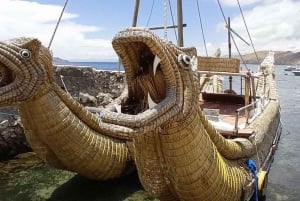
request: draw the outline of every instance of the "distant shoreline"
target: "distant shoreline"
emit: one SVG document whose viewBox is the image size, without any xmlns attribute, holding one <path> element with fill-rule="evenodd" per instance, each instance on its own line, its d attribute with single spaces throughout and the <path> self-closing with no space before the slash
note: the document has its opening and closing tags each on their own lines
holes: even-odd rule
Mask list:
<svg viewBox="0 0 300 201">
<path fill-rule="evenodd" d="M 296 52 L 296 53 L 289 51 L 275 51 L 275 65 L 300 65 L 300 52 Z M 53 58 L 53 63 L 55 64 L 62 65 L 66 65 L 81 64 L 85 66 L 85 64 L 90 65 L 88 64 L 94 63 L 94 64 L 98 63 L 109 64 L 113 64 L 118 65 L 118 61 L 70 61 L 56 57 Z M 248 64 L 259 64 L 264 59 L 266 55 L 269 51 L 257 51 L 256 54 L 254 53 L 242 55 L 243 60 Z M 240 59 L 240 57 L 238 56 L 234 56 L 234 58 L 236 58 Z M 223 57 L 227 57 L 225 56 L 223 55 Z"/>
</svg>

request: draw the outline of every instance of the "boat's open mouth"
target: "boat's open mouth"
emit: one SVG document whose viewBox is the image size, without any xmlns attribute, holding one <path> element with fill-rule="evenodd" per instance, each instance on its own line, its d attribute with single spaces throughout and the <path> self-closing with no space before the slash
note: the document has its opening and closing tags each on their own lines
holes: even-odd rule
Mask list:
<svg viewBox="0 0 300 201">
<path fill-rule="evenodd" d="M 172 55 L 166 47 L 166 42 L 156 37 L 152 32 L 142 29 L 128 29 L 118 33 L 113 41 L 113 46 L 121 60 L 125 70 L 128 87 L 128 94 L 121 102 L 114 111 L 105 111 L 102 115 L 102 120 L 106 122 L 133 128 L 138 127 L 148 127 L 155 124 L 161 124 L 169 118 L 173 116 L 179 108 L 177 103 L 179 95 L 177 87 L 178 89 L 178 70 L 176 70 L 176 59 L 177 55 Z"/>
<path fill-rule="evenodd" d="M 153 54 L 147 45 L 138 41 L 131 45 L 136 46 L 132 51 L 136 56 L 136 60 L 133 65 L 125 66 L 125 71 L 127 76 L 127 80 L 129 87 L 129 94 L 128 98 L 121 103 L 121 112 L 124 113 L 136 115 L 137 114 L 145 111 L 154 107 L 156 104 L 161 102 L 166 96 L 166 83 L 162 71 L 159 57 Z"/>
<path fill-rule="evenodd" d="M 0 90 L 3 86 L 4 87 L 13 82 L 15 78 L 15 76 L 12 71 L 8 69 L 5 65 L 0 62 Z"/>
</svg>

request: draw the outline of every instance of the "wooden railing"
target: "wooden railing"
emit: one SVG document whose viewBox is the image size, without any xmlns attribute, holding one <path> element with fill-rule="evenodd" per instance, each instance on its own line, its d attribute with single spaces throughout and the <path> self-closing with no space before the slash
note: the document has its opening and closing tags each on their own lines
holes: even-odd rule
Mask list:
<svg viewBox="0 0 300 201">
<path fill-rule="evenodd" d="M 237 109 L 235 112 L 236 112 L 235 117 L 235 125 L 234 132 L 236 132 L 238 131 L 238 127 L 239 123 L 240 113 L 243 111 L 245 111 L 246 117 L 246 124 L 249 124 L 249 120 L 250 116 L 249 108 L 258 109 L 262 110 L 258 112 L 257 111 L 255 115 L 257 115 L 261 113 L 263 111 L 266 104 L 266 101 L 269 100 L 270 96 L 270 90 L 268 90 L 268 92 L 266 94 L 250 104 L 247 105 Z M 257 104 L 259 104 L 260 102 L 260 108 L 258 108 Z"/>
</svg>

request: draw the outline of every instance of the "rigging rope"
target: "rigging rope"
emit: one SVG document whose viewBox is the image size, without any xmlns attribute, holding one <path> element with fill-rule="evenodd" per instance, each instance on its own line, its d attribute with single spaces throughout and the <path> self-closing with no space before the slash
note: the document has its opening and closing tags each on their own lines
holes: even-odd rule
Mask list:
<svg viewBox="0 0 300 201">
<path fill-rule="evenodd" d="M 176 40 L 177 42 L 178 40 L 177 34 L 175 26 L 175 22 L 172 10 L 172 6 L 171 5 L 170 0 L 168 0 L 169 4 L 170 13 L 171 15 L 172 21 L 174 28 L 173 28 Z"/>
<path fill-rule="evenodd" d="M 155 0 L 153 0 L 152 3 L 152 4 L 149 16 L 148 17 L 146 27 L 150 26 L 149 25 L 149 24 L 152 14 L 155 2 Z"/>
<path fill-rule="evenodd" d="M 208 53 L 206 43 L 205 37 L 203 29 L 202 21 L 201 16 L 199 2 L 199 0 L 196 0 L 198 10 L 198 14 L 200 22 L 202 35 L 205 49 L 206 53 L 207 58 L 208 57 Z"/>
<path fill-rule="evenodd" d="M 167 20 L 167 8 L 168 0 L 164 0 L 164 39 L 167 40 L 167 25 L 168 27 Z"/>
<path fill-rule="evenodd" d="M 61 81 L 64 87 L 64 90 L 69 94 L 70 94 L 67 88 L 63 79 L 65 77 L 62 75 L 60 75 Z"/>
<path fill-rule="evenodd" d="M 244 17 L 243 12 L 240 5 L 239 0 L 237 0 L 238 5 L 243 19 L 244 23 L 245 26 L 248 34 L 248 36 L 250 40 L 251 44 L 253 48 L 254 53 L 255 53 L 258 64 L 259 64 L 259 61 L 257 53 L 254 47 L 254 45 L 248 29 L 248 27 Z"/>
<path fill-rule="evenodd" d="M 48 46 L 48 49 L 50 49 L 51 45 L 53 40 L 58 27 L 61 20 L 63 14 L 68 2 L 68 0 L 66 0 L 63 8 L 57 23 L 51 38 Z"/>
<path fill-rule="evenodd" d="M 232 34 L 230 34 L 231 36 L 232 41 L 233 41 L 237 51 L 242 61 L 245 66 L 245 67 L 248 71 L 250 70 L 247 65 L 240 52 L 238 48 L 234 38 L 233 38 Z M 224 13 L 221 5 L 219 0 L 217 0 L 218 4 L 220 9 L 225 22 L 226 26 L 228 26 L 228 24 Z"/>
</svg>

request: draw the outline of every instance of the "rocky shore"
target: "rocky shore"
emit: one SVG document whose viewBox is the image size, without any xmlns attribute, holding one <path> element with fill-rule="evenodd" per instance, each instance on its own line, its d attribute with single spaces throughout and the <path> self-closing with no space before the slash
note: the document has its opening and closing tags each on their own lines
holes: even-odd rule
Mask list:
<svg viewBox="0 0 300 201">
<path fill-rule="evenodd" d="M 112 100 L 120 95 L 124 88 L 124 80 L 125 78 L 124 73 L 116 71 L 107 71 L 97 70 L 91 67 L 60 66 L 55 66 L 55 79 L 58 85 L 78 101 L 86 106 L 103 107 L 111 102 Z M 0 161 L 9 159 L 20 153 L 31 151 L 30 145 L 27 143 L 20 118 L 16 107 L 11 106 L 9 107 L 4 107 L 0 108 Z"/>
</svg>

